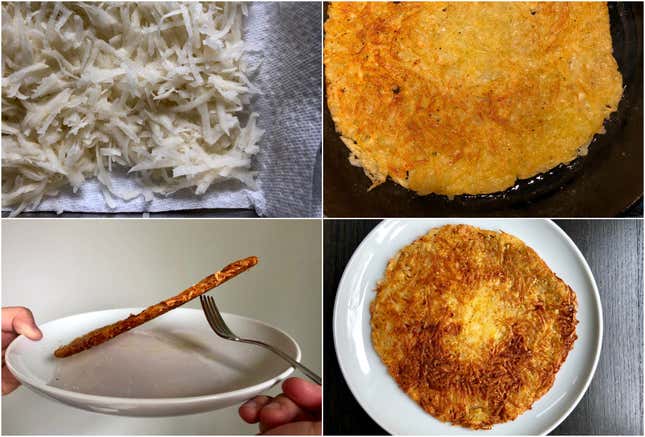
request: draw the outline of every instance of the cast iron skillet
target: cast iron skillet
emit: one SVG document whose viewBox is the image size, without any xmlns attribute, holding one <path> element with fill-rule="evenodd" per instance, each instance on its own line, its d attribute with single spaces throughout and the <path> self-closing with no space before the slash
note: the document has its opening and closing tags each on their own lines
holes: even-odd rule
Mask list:
<svg viewBox="0 0 645 437">
<path fill-rule="evenodd" d="M 348 150 L 337 134 L 325 100 L 324 111 L 324 214 L 329 217 L 370 217 L 457 216 L 462 217 L 479 216 L 590 217 L 611 217 L 621 214 L 640 199 L 643 193 L 643 3 L 610 3 L 609 8 L 614 54 L 623 77 L 624 94 L 617 111 L 605 124 L 607 134 L 597 135 L 589 149 L 588 155 L 519 183 L 503 192 L 485 195 L 462 195 L 450 200 L 445 196 L 437 195 L 420 196 L 396 184 L 390 180 L 368 192 L 370 182 L 362 169 L 348 164 Z"/>
</svg>

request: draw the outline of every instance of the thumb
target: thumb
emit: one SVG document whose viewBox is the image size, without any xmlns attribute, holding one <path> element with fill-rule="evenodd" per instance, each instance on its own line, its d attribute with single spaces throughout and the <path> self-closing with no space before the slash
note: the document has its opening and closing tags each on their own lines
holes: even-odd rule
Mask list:
<svg viewBox="0 0 645 437">
<path fill-rule="evenodd" d="M 293 377 L 286 380 L 283 384 L 282 388 L 286 396 L 299 406 L 312 412 L 319 412 L 322 404 L 322 390 L 321 386 L 297 377 Z"/>
<path fill-rule="evenodd" d="M 12 323 L 13 329 L 16 333 L 21 334 L 32 340 L 40 340 L 43 335 L 39 328 L 37 327 L 32 314 L 31 311 L 28 310 L 22 314 L 16 315 Z"/>
</svg>

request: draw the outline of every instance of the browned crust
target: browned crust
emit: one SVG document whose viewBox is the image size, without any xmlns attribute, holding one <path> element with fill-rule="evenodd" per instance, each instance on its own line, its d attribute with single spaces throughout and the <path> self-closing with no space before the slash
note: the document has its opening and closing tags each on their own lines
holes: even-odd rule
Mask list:
<svg viewBox="0 0 645 437">
<path fill-rule="evenodd" d="M 389 263 L 370 308 L 371 314 L 372 341 L 376 351 L 399 386 L 426 411 L 440 420 L 475 429 L 489 429 L 495 424 L 512 420 L 527 410 L 551 388 L 556 375 L 576 340 L 577 299 L 572 289 L 553 273 L 535 251 L 513 236 L 464 225 L 448 225 L 431 231 L 400 251 Z M 468 324 L 488 313 L 491 317 L 474 325 Z M 474 301 L 479 305 L 464 318 Z M 491 327 L 498 336 L 483 334 Z M 482 284 L 495 284 L 481 292 Z"/>
<path fill-rule="evenodd" d="M 325 27 L 324 60 L 327 104 L 337 132 L 349 150 L 351 163 L 362 167 L 374 187 L 390 179 L 402 186 L 423 195 L 433 193 L 449 195 L 492 193 L 510 188 L 519 179 L 528 178 L 585 154 L 594 134 L 604 132 L 603 123 L 617 109 L 622 93 L 622 78 L 613 55 L 608 9 L 604 2 L 330 2 Z"/>
<path fill-rule="evenodd" d="M 57 349 L 54 353 L 55 356 L 61 358 L 70 356 L 98 345 L 180 306 L 214 288 L 252 267 L 258 263 L 258 257 L 253 256 L 232 262 L 221 270 L 206 277 L 197 283 L 178 294 L 159 303 L 151 306 L 137 314 L 112 324 L 94 330 Z"/>
</svg>

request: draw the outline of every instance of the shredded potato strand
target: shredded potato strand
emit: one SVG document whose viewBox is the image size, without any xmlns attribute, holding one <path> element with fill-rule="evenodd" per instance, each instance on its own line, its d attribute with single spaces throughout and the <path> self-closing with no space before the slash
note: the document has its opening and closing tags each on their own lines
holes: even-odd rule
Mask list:
<svg viewBox="0 0 645 437">
<path fill-rule="evenodd" d="M 256 91 L 250 83 L 243 56 L 242 23 L 245 7 L 236 3 L 11 3 L 2 4 L 2 179 L 3 207 L 12 208 L 12 215 L 37 206 L 45 196 L 56 196 L 60 189 L 70 185 L 75 193 L 87 179 L 95 177 L 102 185 L 104 198 L 109 206 L 114 207 L 113 196 L 127 200 L 141 195 L 151 201 L 153 194 L 168 195 L 185 188 L 193 188 L 198 195 L 206 192 L 211 185 L 223 180 L 237 180 L 250 188 L 255 188 L 255 174 L 250 165 L 263 132 L 256 124 L 257 114 L 251 112 L 243 126 L 240 117 Z M 110 171 L 117 166 L 125 168 L 141 187 L 137 192 L 121 193 L 113 187 Z"/>
</svg>

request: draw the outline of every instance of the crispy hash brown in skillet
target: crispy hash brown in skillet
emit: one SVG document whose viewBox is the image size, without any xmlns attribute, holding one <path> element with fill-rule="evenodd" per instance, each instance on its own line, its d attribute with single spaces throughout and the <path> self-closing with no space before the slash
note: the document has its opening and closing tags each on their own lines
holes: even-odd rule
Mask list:
<svg viewBox="0 0 645 437">
<path fill-rule="evenodd" d="M 612 42 L 607 4 L 599 2 L 563 3 L 469 2 L 332 2 L 328 8 L 324 52 L 327 104 L 340 137 L 350 150 L 350 162 L 362 167 L 375 186 L 390 178 L 397 183 L 422 195 L 433 193 L 449 195 L 494 193 L 512 187 L 518 179 L 529 178 L 585 154 L 595 134 L 604 132 L 603 121 L 616 110 L 622 95 L 622 78 L 612 53 Z"/>
<path fill-rule="evenodd" d="M 465 225 L 449 225 L 434 229 L 400 251 L 388 264 L 370 308 L 372 340 L 374 348 L 399 386 L 426 411 L 439 420 L 474 429 L 489 429 L 492 425 L 515 419 L 550 389 L 557 373 L 576 340 L 577 302 L 574 291 L 554 274 L 540 257 L 520 240 L 508 234 L 484 230 Z"/>
</svg>

